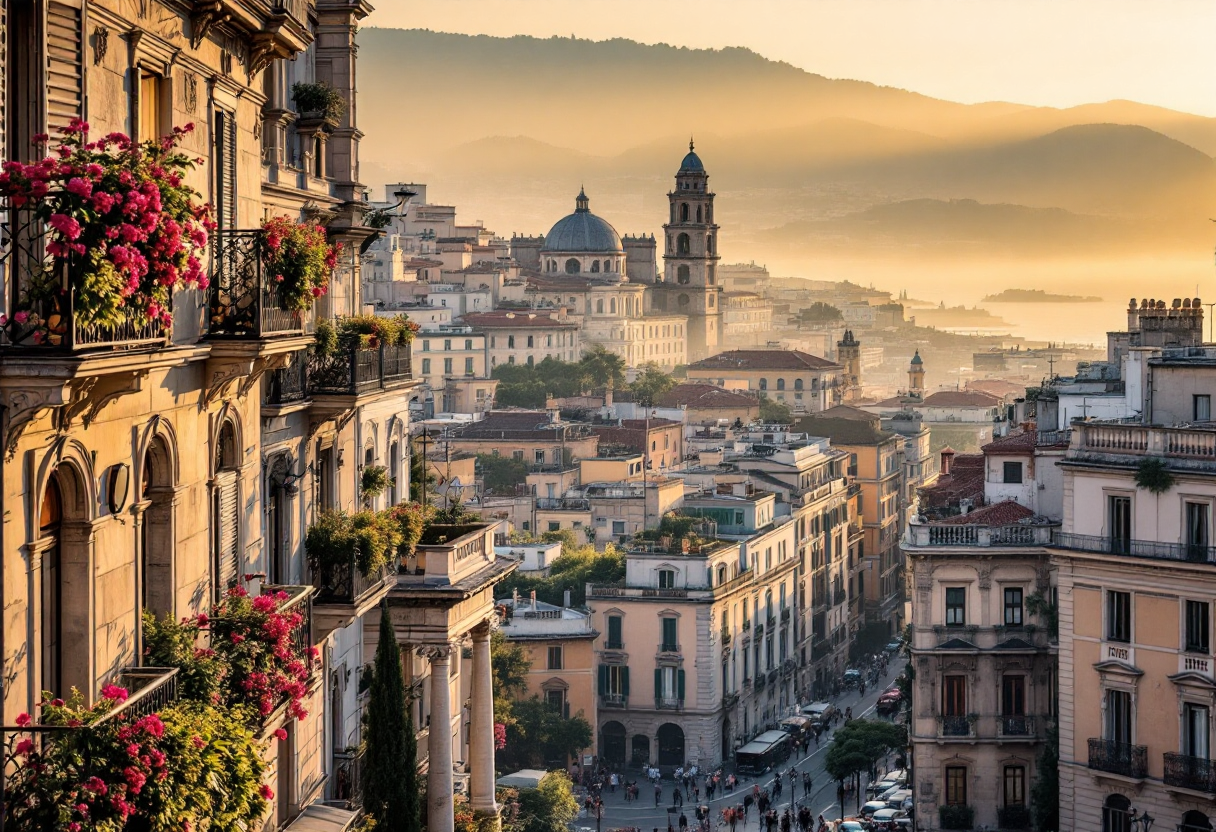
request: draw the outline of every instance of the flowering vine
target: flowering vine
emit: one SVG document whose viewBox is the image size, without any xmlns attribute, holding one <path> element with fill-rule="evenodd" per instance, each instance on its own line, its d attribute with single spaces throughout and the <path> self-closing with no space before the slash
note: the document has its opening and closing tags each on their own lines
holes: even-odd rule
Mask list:
<svg viewBox="0 0 1216 832">
<path fill-rule="evenodd" d="M 46 259 L 32 269 L 19 306 L 8 324 L 15 340 L 58 343 L 67 327 L 67 292 L 74 294 L 71 309 L 79 326 L 115 327 L 127 322 L 171 324 L 171 293 L 178 286 L 206 288 L 208 280 L 199 257 L 214 227 L 209 208 L 183 178 L 200 161 L 177 150 L 182 139 L 194 129 L 192 124 L 174 128 L 173 133 L 158 140 L 138 143 L 117 131 L 90 142 L 88 124 L 76 118 L 65 129 L 57 147 L 41 161 L 29 164 L 8 160 L 0 170 L 0 195 L 14 211 L 24 212 L 47 227 Z M 33 140 L 42 147 L 50 137 L 42 133 Z M 66 268 L 67 286 L 62 284 L 61 269 Z"/>
<path fill-rule="evenodd" d="M 279 216 L 266 220 L 261 229 L 262 255 L 264 264 L 270 279 L 277 288 L 280 302 L 286 310 L 302 310 L 308 308 L 316 298 L 327 293 L 329 281 L 341 250 L 341 243 L 329 244 L 324 227 L 318 224 L 302 223 L 285 216 Z"/>
</svg>

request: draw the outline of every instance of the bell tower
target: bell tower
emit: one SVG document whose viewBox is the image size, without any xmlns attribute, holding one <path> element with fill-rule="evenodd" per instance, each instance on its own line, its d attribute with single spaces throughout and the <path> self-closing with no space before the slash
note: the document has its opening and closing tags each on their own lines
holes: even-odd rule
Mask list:
<svg viewBox="0 0 1216 832">
<path fill-rule="evenodd" d="M 922 360 L 917 349 L 912 359 L 908 371 L 909 383 L 908 396 L 923 400 L 924 394 L 924 383 L 925 373 Z"/>
<path fill-rule="evenodd" d="M 714 194 L 708 190 L 708 175 L 691 141 L 675 178 L 675 189 L 669 193 L 669 221 L 664 226 L 664 267 L 661 283 L 655 285 L 651 310 L 657 313 L 686 315 L 688 319 L 687 334 L 687 358 L 692 363 L 715 354 L 721 350 L 721 289 L 717 283 L 716 267 L 719 259 L 717 239 L 719 229 L 714 220 Z"/>
<path fill-rule="evenodd" d="M 855 337 L 852 330 L 846 329 L 842 340 L 837 342 L 837 359 L 845 368 L 845 382 L 846 388 L 844 397 L 846 401 L 853 401 L 861 397 L 861 344 Z"/>
</svg>

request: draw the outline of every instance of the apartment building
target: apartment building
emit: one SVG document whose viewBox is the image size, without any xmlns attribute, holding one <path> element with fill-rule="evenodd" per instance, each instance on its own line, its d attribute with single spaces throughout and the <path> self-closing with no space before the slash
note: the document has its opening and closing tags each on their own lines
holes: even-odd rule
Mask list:
<svg viewBox="0 0 1216 832">
<path fill-rule="evenodd" d="M 465 314 L 461 322 L 483 338 L 486 351 L 485 364 L 491 372 L 498 364 L 536 364 L 548 358 L 569 362 L 577 361 L 582 353 L 579 324 L 565 318 L 564 311 L 542 313 L 525 310 L 496 310 Z"/>
<path fill-rule="evenodd" d="M 816 413 L 840 403 L 843 393 L 841 380 L 845 368 L 834 362 L 797 350 L 769 349 L 726 350 L 688 365 L 687 376 L 690 381 L 706 381 L 731 390 L 748 390 L 788 405 L 795 414 Z"/>
<path fill-rule="evenodd" d="M 793 654 L 796 558 L 793 523 L 775 521 L 773 494 L 756 494 L 734 499 L 706 495 L 694 501 L 702 521 L 689 537 L 634 541 L 628 544 L 624 585 L 589 585 L 587 596 L 598 637 L 595 644 L 600 680 L 599 743 L 602 758 L 614 764 L 655 764 L 667 769 L 689 764 L 711 767 L 730 759 L 735 749 L 772 722 L 793 702 L 797 661 Z"/>
</svg>

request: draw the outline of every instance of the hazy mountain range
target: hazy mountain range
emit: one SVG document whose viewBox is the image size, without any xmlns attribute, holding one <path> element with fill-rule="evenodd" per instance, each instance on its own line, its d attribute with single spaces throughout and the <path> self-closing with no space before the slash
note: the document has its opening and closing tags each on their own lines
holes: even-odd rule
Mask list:
<svg viewBox="0 0 1216 832">
<path fill-rule="evenodd" d="M 1003 102 L 965 105 L 859 81 L 828 79 L 742 49 L 696 50 L 615 40 L 499 38 L 371 28 L 361 31 L 360 76 L 363 180 L 376 186 L 389 180 L 429 183 L 431 201 L 457 205 L 464 220 L 481 219 L 499 233 L 541 233 L 572 208 L 579 185 L 586 185 L 594 209 L 623 232 L 659 232 L 666 215 L 666 194 L 691 134 L 711 176 L 728 259 L 762 258 L 775 248 L 797 257 L 825 253 L 861 255 L 896 252 L 943 256 L 1062 256 L 1133 252 L 1209 257 L 1216 213 L 1216 120 L 1122 100 L 1058 110 Z"/>
</svg>

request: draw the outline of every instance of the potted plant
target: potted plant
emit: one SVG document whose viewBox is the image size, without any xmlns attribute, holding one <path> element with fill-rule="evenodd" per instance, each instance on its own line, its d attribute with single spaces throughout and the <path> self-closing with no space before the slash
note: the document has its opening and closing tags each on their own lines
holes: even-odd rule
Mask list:
<svg viewBox="0 0 1216 832">
<path fill-rule="evenodd" d="M 401 537 L 400 526 L 388 512 L 361 511 L 353 514 L 338 510 L 322 512 L 306 534 L 305 549 L 311 567 L 325 582 L 336 571 L 349 569 L 352 562 L 364 577 L 370 577 L 383 568 L 397 550 Z"/>
<path fill-rule="evenodd" d="M 386 466 L 370 465 L 363 468 L 361 476 L 361 493 L 364 499 L 365 503 L 369 503 L 393 485 L 394 480 L 388 476 L 388 472 Z"/>
<path fill-rule="evenodd" d="M 375 348 L 383 344 L 389 346 L 404 346 L 413 341 L 415 333 L 420 329 L 418 324 L 410 320 L 404 315 L 389 316 L 369 315 L 354 315 L 340 318 L 337 322 L 337 332 L 340 342 L 357 344 L 361 348 Z"/>
<path fill-rule="evenodd" d="M 282 308 L 298 313 L 310 307 L 317 298 L 327 294 L 329 282 L 341 251 L 341 243 L 329 244 L 324 228 L 320 224 L 299 222 L 284 215 L 266 220 L 261 227 L 259 243 L 263 268 Z"/>
<path fill-rule="evenodd" d="M 307 83 L 299 82 L 292 85 L 292 98 L 303 120 L 321 120 L 331 124 L 336 124 L 346 110 L 346 101 L 338 90 L 324 82 Z"/>
<path fill-rule="evenodd" d="M 76 118 L 68 125 L 55 151 L 36 163 L 7 162 L 0 174 L 0 197 L 24 228 L 46 228 L 46 258 L 33 265 L 12 318 L 1 320 L 13 342 L 61 343 L 69 326 L 115 328 L 129 323 L 162 331 L 172 323 L 172 293 L 179 287 L 205 289 L 209 283 L 199 256 L 214 228 L 209 207 L 184 180 L 196 161 L 177 147 L 194 126 L 177 127 L 163 139 L 138 143 L 118 132 L 90 142 L 88 124 Z M 43 133 L 34 137 L 35 144 L 44 147 L 50 138 Z"/>
</svg>

